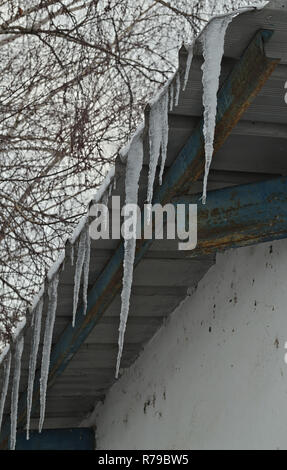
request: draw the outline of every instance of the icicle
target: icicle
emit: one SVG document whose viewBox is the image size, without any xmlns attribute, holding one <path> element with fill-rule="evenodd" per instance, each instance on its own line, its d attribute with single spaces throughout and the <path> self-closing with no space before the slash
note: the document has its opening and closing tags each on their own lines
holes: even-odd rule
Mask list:
<svg viewBox="0 0 287 470">
<path fill-rule="evenodd" d="M 122 293 L 121 294 L 121 307 L 119 333 L 118 344 L 118 353 L 116 369 L 116 378 L 118 377 L 124 341 L 124 338 L 129 309 L 134 264 L 136 241 L 136 232 L 131 239 L 125 239 L 125 247 L 123 268 L 124 268 Z M 139 180 L 143 162 L 143 145 L 142 136 L 138 135 L 133 141 L 130 147 L 127 161 L 125 185 L 126 191 L 125 204 L 137 204 L 138 200 L 138 194 Z"/>
<path fill-rule="evenodd" d="M 80 288 L 81 277 L 84 263 L 86 246 L 86 231 L 82 230 L 79 241 L 78 247 L 77 258 L 74 277 L 74 284 L 73 307 L 73 317 L 72 322 L 73 328 L 75 325 L 75 321 L 78 303 L 79 292 Z"/>
<path fill-rule="evenodd" d="M 157 166 L 160 153 L 161 141 L 161 100 L 159 99 L 151 108 L 150 112 L 149 127 L 149 137 L 150 151 L 149 168 L 148 181 L 147 202 L 150 204 L 152 200 L 153 192 L 153 187 L 155 176 Z"/>
<path fill-rule="evenodd" d="M 207 181 L 214 148 L 213 145 L 216 119 L 217 105 L 217 94 L 219 86 L 219 80 L 221 68 L 221 62 L 224 51 L 224 43 L 225 33 L 228 25 L 232 20 L 232 15 L 213 19 L 206 29 L 202 36 L 204 62 L 202 66 L 203 76 L 203 95 L 204 117 L 204 126 L 203 130 L 205 142 L 205 169 L 202 200 L 203 204 L 206 204 Z"/>
<path fill-rule="evenodd" d="M 180 76 L 179 71 L 176 76 L 176 85 L 175 102 L 175 106 L 178 106 L 179 102 L 180 88 Z"/>
<path fill-rule="evenodd" d="M 188 48 L 188 55 L 186 63 L 185 73 L 184 80 L 183 90 L 185 90 L 187 83 L 189 75 L 191 64 L 192 64 L 193 56 L 194 42 L 192 42 L 190 46 Z"/>
<path fill-rule="evenodd" d="M 103 204 L 106 206 L 108 206 L 109 195 L 108 190 L 105 194 L 104 192 L 102 203 Z M 108 212 L 104 212 L 103 216 L 104 220 L 104 226 L 105 230 L 107 229 L 108 219 Z"/>
<path fill-rule="evenodd" d="M 111 182 L 110 186 L 109 184 L 108 193 L 109 198 L 110 197 L 112 193 L 113 189 L 113 182 Z"/>
<path fill-rule="evenodd" d="M 87 220 L 86 230 L 85 249 L 85 253 L 83 271 L 83 311 L 85 316 L 87 312 L 87 298 L 88 284 L 89 276 L 90 256 L 90 244 L 89 225 Z"/>
<path fill-rule="evenodd" d="M 29 367 L 28 385 L 27 396 L 27 417 L 26 436 L 27 440 L 29 439 L 30 419 L 31 414 L 33 393 L 35 373 L 36 369 L 37 359 L 38 352 L 40 340 L 41 327 L 43 306 L 44 301 L 43 296 L 39 301 L 37 307 L 35 308 L 33 320 L 33 334 L 31 350 L 30 354 Z"/>
<path fill-rule="evenodd" d="M 168 138 L 168 95 L 166 90 L 162 95 L 152 106 L 150 111 L 149 126 L 150 159 L 149 164 L 148 184 L 147 199 L 148 204 L 152 203 L 154 179 L 159 158 L 161 151 L 162 161 L 160 175 L 160 185 L 161 183 L 161 178 L 166 158 Z"/>
<path fill-rule="evenodd" d="M 3 381 L 1 397 L 0 402 L 0 430 L 1 432 L 1 428 L 4 410 L 5 403 L 9 385 L 10 372 L 11 366 L 11 353 L 9 350 L 7 358 L 5 359 L 3 375 Z"/>
<path fill-rule="evenodd" d="M 174 86 L 172 83 L 170 86 L 169 92 L 170 90 L 170 95 L 169 110 L 172 111 L 174 106 Z"/>
<path fill-rule="evenodd" d="M 75 265 L 74 264 L 74 246 L 75 245 L 71 244 L 70 249 L 70 254 L 71 266 Z"/>
<path fill-rule="evenodd" d="M 11 423 L 10 446 L 10 450 L 15 450 L 16 442 L 17 425 L 18 405 L 19 386 L 20 382 L 21 370 L 21 361 L 24 344 L 24 339 L 22 335 L 20 339 L 19 337 L 16 344 L 15 355 L 15 361 L 13 381 L 11 401 Z"/>
<path fill-rule="evenodd" d="M 162 98 L 162 132 L 161 153 L 161 165 L 159 177 L 159 183 L 161 186 L 162 182 L 162 178 L 166 160 L 167 155 L 168 137 L 168 95 L 166 92 Z"/>
<path fill-rule="evenodd" d="M 56 273 L 50 282 L 48 288 L 48 307 L 45 327 L 43 347 L 42 356 L 41 368 L 40 389 L 40 411 L 39 432 L 41 432 L 43 426 L 45 414 L 46 400 L 46 395 L 48 379 L 50 363 L 50 357 L 52 342 L 53 332 L 55 320 L 55 316 L 57 307 L 57 292 L 59 279 L 58 277 L 58 273 Z"/>
</svg>

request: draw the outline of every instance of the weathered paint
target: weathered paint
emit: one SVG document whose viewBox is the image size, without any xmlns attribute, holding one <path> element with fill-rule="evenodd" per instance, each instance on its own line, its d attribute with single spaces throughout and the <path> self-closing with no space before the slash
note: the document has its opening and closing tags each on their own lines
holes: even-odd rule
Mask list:
<svg viewBox="0 0 287 470">
<path fill-rule="evenodd" d="M 272 35 L 273 31 L 265 30 L 259 30 L 241 58 L 234 67 L 230 75 L 219 91 L 218 98 L 218 109 L 215 134 L 215 153 L 220 148 L 246 109 L 269 77 L 279 61 L 275 59 L 270 59 L 265 56 L 264 45 Z M 55 380 L 63 371 L 101 317 L 106 309 L 122 286 L 122 266 L 124 251 L 124 246 L 121 242 L 118 248 L 99 277 L 94 287 L 89 291 L 87 313 L 84 317 L 81 307 L 78 311 L 74 329 L 71 324 L 66 328 L 57 344 L 52 348 L 48 388 L 52 385 Z M 184 193 L 192 183 L 202 175 L 204 168 L 204 157 L 203 118 L 198 125 L 172 165 L 164 176 L 162 185 L 155 190 L 153 202 L 167 203 L 176 195 Z M 24 426 L 26 418 L 26 392 L 21 395 L 19 402 L 18 424 Z M 139 262 L 151 245 L 151 241 L 147 240 L 138 242 L 135 260 L 135 265 Z M 10 427 L 10 421 L 8 417 L 3 426 L 0 441 L 0 449 L 7 446 Z M 33 410 L 39 406 L 39 382 L 40 376 L 38 371 L 35 378 L 33 401 Z"/>
<path fill-rule="evenodd" d="M 26 432 L 22 431 L 18 432 L 17 435 L 16 450 L 95 450 L 95 431 L 91 428 L 74 428 L 72 429 L 45 429 L 40 433 L 37 431 L 31 431 L 29 440 L 26 439 Z"/>
<path fill-rule="evenodd" d="M 287 239 L 232 250 L 216 254 L 216 263 L 199 283 L 196 291 L 181 304 L 145 348 L 137 360 L 110 389 L 103 404 L 98 404 L 94 412 L 82 425 L 96 425 L 97 450 L 117 449 L 171 450 L 186 449 L 250 449 L 254 450 L 287 449 L 286 431 L 287 413 L 286 401 L 287 379 L 287 366 L 283 359 L 287 351 L 284 346 L 287 339 L 287 286 L 286 277 L 287 255 Z"/>
<path fill-rule="evenodd" d="M 193 256 L 231 248 L 264 242 L 287 237 L 287 176 L 257 183 L 252 183 L 218 190 L 210 191 L 208 195 L 208 204 L 204 206 L 200 204 L 198 208 L 198 244 Z M 190 203 L 194 204 L 198 202 L 198 195 L 193 196 L 175 198 L 174 203 L 186 204 L 187 222 L 188 220 L 188 207 Z"/>
</svg>

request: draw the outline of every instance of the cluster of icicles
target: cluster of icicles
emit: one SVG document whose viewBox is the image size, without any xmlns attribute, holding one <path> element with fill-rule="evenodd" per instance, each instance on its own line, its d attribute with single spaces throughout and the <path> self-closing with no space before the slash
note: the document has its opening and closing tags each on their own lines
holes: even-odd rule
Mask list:
<svg viewBox="0 0 287 470">
<path fill-rule="evenodd" d="M 221 66 L 221 62 L 224 50 L 224 39 L 227 26 L 232 19 L 232 15 L 220 18 L 216 18 L 208 25 L 202 38 L 204 62 L 202 66 L 203 78 L 203 90 L 204 124 L 203 131 L 205 143 L 205 169 L 202 200 L 202 204 L 206 203 L 207 180 L 212 157 L 217 107 L 217 96 Z M 174 106 L 178 106 L 181 86 L 180 72 L 176 72 L 175 76 L 170 80 L 151 105 L 149 120 L 149 165 L 147 199 L 148 205 L 152 202 L 155 177 L 157 168 L 160 160 L 159 179 L 159 184 L 161 184 L 167 154 L 168 134 L 168 110 L 172 111 Z M 121 298 L 121 306 L 116 377 L 119 373 L 130 301 L 135 255 L 136 239 L 125 240 L 123 284 Z M 143 162 L 143 135 L 137 132 L 131 142 L 127 154 L 125 190 L 126 190 L 126 204 L 130 203 L 137 204 L 139 180 Z M 183 83 L 183 91 L 186 87 L 193 58 L 194 42 L 189 46 Z M 214 44 L 218 45 L 215 49 Z"/>
<path fill-rule="evenodd" d="M 39 373 L 40 395 L 40 408 L 39 431 L 40 433 L 43 427 L 45 415 L 46 401 L 46 396 L 48 381 L 53 333 L 57 307 L 59 272 L 60 265 L 64 270 L 64 256 L 55 265 L 48 274 L 46 282 L 47 288 L 47 301 L 46 316 L 43 335 L 43 344 L 41 362 L 41 367 Z M 24 336 L 22 332 L 18 335 L 13 352 L 9 350 L 4 360 L 2 388 L 0 400 L 0 429 L 2 424 L 4 408 L 8 390 L 12 366 L 14 367 L 12 382 L 11 402 L 10 425 L 10 450 L 14 450 L 16 445 L 16 439 L 18 406 L 19 390 L 21 371 L 21 361 L 24 343 Z M 85 217 L 80 225 L 81 230 L 77 237 L 74 234 L 73 244 L 70 245 L 71 253 L 71 264 L 74 265 L 74 248 L 77 243 L 77 255 L 75 263 L 74 284 L 73 313 L 72 325 L 75 326 L 76 313 L 79 300 L 79 295 L 81 279 L 83 284 L 82 305 L 83 313 L 86 314 L 87 308 L 87 299 L 88 281 L 90 258 L 90 241 L 88 219 Z M 30 353 L 27 394 L 27 410 L 26 433 L 27 439 L 29 439 L 29 434 L 32 405 L 38 353 L 40 344 L 44 306 L 45 302 L 44 293 L 42 289 L 35 306 L 31 313 L 31 328 L 33 332 L 32 337 Z"/>
<path fill-rule="evenodd" d="M 219 83 L 220 69 L 224 46 L 224 38 L 226 29 L 233 16 L 229 16 L 220 18 L 216 18 L 208 25 L 202 38 L 204 62 L 202 66 L 203 76 L 203 91 L 205 156 L 206 159 L 202 203 L 206 203 L 206 190 L 208 174 L 212 158 L 217 106 L 217 95 Z M 189 47 L 185 72 L 182 85 L 180 73 L 176 72 L 172 78 L 151 104 L 149 120 L 149 147 L 150 151 L 147 196 L 147 202 L 152 203 L 156 171 L 160 162 L 159 175 L 159 184 L 161 184 L 167 154 L 168 134 L 168 112 L 178 105 L 181 86 L 185 89 L 187 82 L 193 57 L 193 44 Z M 42 357 L 40 375 L 40 411 L 39 430 L 41 433 L 45 415 L 46 399 L 53 331 L 57 306 L 57 292 L 59 276 L 59 269 L 55 269 L 48 279 L 48 303 L 44 333 Z M 23 335 L 19 334 L 12 354 L 10 350 L 4 361 L 3 381 L 2 392 L 0 400 L 0 430 L 3 416 L 4 407 L 8 389 L 12 361 L 14 366 L 12 386 L 11 405 L 11 425 L 10 448 L 14 450 L 16 443 L 16 437 L 19 387 L 21 370 L 21 359 L 23 348 Z M 87 309 L 87 296 L 90 254 L 90 240 L 87 219 L 77 236 L 78 248 L 75 263 L 73 307 L 72 323 L 75 327 L 81 280 L 83 285 L 83 297 L 82 301 L 84 315 Z M 125 240 L 123 268 L 123 282 L 122 289 L 117 362 L 116 367 L 116 378 L 119 373 L 130 301 L 135 255 L 136 239 Z M 137 204 L 139 181 L 143 163 L 143 126 L 133 137 L 126 151 L 126 162 L 125 203 Z M 44 298 L 42 294 L 33 310 L 32 321 L 33 332 L 30 356 L 27 397 L 27 418 L 26 431 L 28 440 L 38 351 L 40 342 Z M 71 264 L 74 264 L 74 240 L 71 246 Z"/>
</svg>

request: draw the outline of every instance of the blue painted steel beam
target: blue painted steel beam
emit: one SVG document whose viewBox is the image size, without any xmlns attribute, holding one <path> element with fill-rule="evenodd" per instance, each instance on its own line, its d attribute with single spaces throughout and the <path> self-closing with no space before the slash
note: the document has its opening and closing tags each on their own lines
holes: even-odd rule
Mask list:
<svg viewBox="0 0 287 470">
<path fill-rule="evenodd" d="M 30 431 L 30 439 L 26 441 L 26 431 L 19 431 L 17 434 L 16 450 L 95 450 L 95 431 L 91 428 L 72 428 L 70 429 L 45 429 L 40 433 L 37 431 Z"/>
<path fill-rule="evenodd" d="M 272 73 L 279 60 L 267 58 L 265 54 L 265 44 L 274 33 L 269 30 L 260 30 L 256 34 L 218 93 L 218 103 L 216 123 L 214 153 L 221 147 L 234 127 Z M 88 297 L 88 308 L 86 317 L 80 307 L 77 313 L 75 327 L 68 325 L 57 342 L 52 349 L 48 385 L 50 388 L 56 379 L 65 369 L 75 354 L 98 322 L 108 306 L 121 288 L 122 284 L 124 246 L 121 242 L 118 248 L 89 292 Z M 162 185 L 158 187 L 154 194 L 153 202 L 164 203 L 171 201 L 174 196 L 185 193 L 192 183 L 202 176 L 204 169 L 204 152 L 203 119 L 201 119 L 176 159 L 164 176 Z M 19 401 L 18 426 L 24 426 L 26 419 L 26 391 L 21 396 Z M 139 262 L 151 245 L 152 241 L 148 240 L 139 240 L 136 251 L 135 264 Z M 0 448 L 5 448 L 8 443 L 10 428 L 10 419 L 6 418 L 0 437 Z M 40 375 L 38 370 L 35 379 L 33 402 L 33 411 L 39 407 L 39 385 Z"/>
<path fill-rule="evenodd" d="M 282 177 L 256 183 L 252 183 L 238 186 L 211 191 L 208 194 L 208 205 L 198 205 L 198 246 L 193 252 L 194 256 L 211 253 L 231 248 L 235 248 L 280 239 L 287 237 L 287 177 Z M 177 197 L 173 201 L 175 205 L 179 203 L 186 205 L 186 220 L 188 224 L 188 205 L 198 203 L 198 195 Z"/>
</svg>

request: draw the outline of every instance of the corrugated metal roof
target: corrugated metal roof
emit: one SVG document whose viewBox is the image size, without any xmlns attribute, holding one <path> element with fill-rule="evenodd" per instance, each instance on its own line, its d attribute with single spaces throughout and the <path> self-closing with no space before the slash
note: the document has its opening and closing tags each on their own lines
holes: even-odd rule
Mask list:
<svg viewBox="0 0 287 470">
<path fill-rule="evenodd" d="M 280 63 L 213 160 L 208 185 L 209 190 L 265 179 L 271 176 L 287 174 L 287 109 L 284 99 L 284 86 L 287 79 L 287 32 L 286 27 L 287 11 L 275 2 L 272 6 L 266 7 L 262 10 L 244 13 L 236 17 L 227 30 L 221 77 L 222 83 L 258 29 L 267 28 L 276 31 L 266 47 L 267 56 L 281 59 Z M 144 345 L 154 334 L 164 319 L 185 297 L 189 288 L 195 286 L 214 262 L 213 254 L 191 259 L 189 252 L 178 251 L 175 243 L 171 241 L 155 241 L 135 270 L 130 309 L 122 366 L 127 367 L 134 362 Z M 67 367 L 48 390 L 45 428 L 75 426 L 93 409 L 97 400 L 103 399 L 114 380 L 117 348 L 121 296 L 117 294 L 95 327 Z M 196 52 L 191 68 L 186 90 L 180 93 L 179 105 L 169 113 L 169 140 L 166 167 L 170 166 L 187 140 L 203 113 L 202 104 L 202 53 L 200 43 L 197 41 Z M 60 270 L 59 293 L 53 341 L 54 345 L 72 318 L 73 287 L 75 266 L 70 265 L 70 244 L 66 248 L 65 270 Z M 117 240 L 92 240 L 89 285 L 93 286 L 118 245 Z M 124 195 L 125 169 L 125 160 L 119 156 L 116 162 L 114 175 L 116 187 L 112 181 L 112 195 Z M 20 387 L 21 392 L 26 390 L 31 340 L 31 332 L 28 327 L 25 332 L 25 340 Z M 144 165 L 140 181 L 139 202 L 143 203 L 146 198 L 148 166 L 148 153 L 145 149 Z M 179 69 L 182 78 L 184 74 L 187 52 L 183 47 L 179 54 Z M 199 180 L 190 187 L 190 194 L 201 192 L 203 183 Z M 9 390 L 4 413 L 9 416 L 11 390 Z M 32 414 L 32 428 L 38 427 L 38 411 Z M 41 342 L 38 366 L 40 362 L 43 337 Z M 44 307 L 44 316 L 47 310 L 47 298 Z"/>
</svg>

